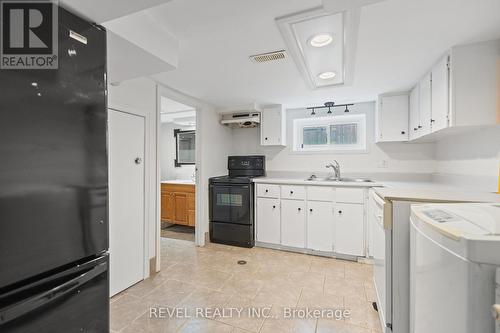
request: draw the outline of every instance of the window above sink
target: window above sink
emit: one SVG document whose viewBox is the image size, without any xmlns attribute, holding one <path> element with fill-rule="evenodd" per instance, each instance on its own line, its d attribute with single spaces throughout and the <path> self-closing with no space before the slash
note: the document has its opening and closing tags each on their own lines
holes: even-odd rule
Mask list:
<svg viewBox="0 0 500 333">
<path fill-rule="evenodd" d="M 366 151 L 366 116 L 362 114 L 344 115 L 323 117 L 295 119 L 293 123 L 294 140 L 293 151 Z"/>
</svg>

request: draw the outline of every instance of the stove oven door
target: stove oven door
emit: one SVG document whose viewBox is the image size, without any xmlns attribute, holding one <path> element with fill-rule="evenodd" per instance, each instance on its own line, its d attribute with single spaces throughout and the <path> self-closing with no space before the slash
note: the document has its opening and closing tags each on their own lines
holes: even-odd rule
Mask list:
<svg viewBox="0 0 500 333">
<path fill-rule="evenodd" d="M 233 223 L 247 225 L 252 225 L 252 191 L 251 184 L 210 184 L 210 222 Z"/>
</svg>

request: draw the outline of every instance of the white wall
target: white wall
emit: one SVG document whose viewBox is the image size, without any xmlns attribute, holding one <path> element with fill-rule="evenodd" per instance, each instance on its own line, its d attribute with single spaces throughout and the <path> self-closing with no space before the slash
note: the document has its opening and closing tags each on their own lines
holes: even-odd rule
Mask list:
<svg viewBox="0 0 500 333">
<path fill-rule="evenodd" d="M 152 80 L 145 78 L 140 78 L 122 82 L 119 86 L 108 85 L 108 107 L 117 110 L 144 116 L 146 125 L 145 134 L 145 156 L 144 160 L 145 174 L 145 219 L 147 227 L 147 239 L 149 258 L 155 257 L 156 223 L 156 204 L 155 190 L 157 186 L 156 176 L 157 172 L 156 136 L 157 130 L 157 108 L 156 85 Z"/>
<path fill-rule="evenodd" d="M 448 179 L 456 183 L 474 183 L 483 187 L 487 190 L 495 191 L 498 187 L 498 182 L 500 162 L 500 125 L 495 127 L 485 128 L 468 133 L 453 136 L 443 139 L 436 144 L 437 173 L 457 177 L 448 177 Z"/>
<path fill-rule="evenodd" d="M 182 165 L 176 168 L 174 161 L 176 157 L 176 141 L 174 135 L 174 129 L 189 130 L 195 129 L 194 127 L 177 125 L 171 122 L 161 123 L 161 127 L 159 147 L 160 151 L 161 180 L 184 179 L 190 179 L 195 172 L 195 165 Z"/>
<path fill-rule="evenodd" d="M 350 108 L 350 114 L 363 113 L 367 114 L 367 143 L 368 151 L 365 153 L 293 152 L 293 119 L 310 117 L 310 111 L 303 109 L 297 109 L 287 110 L 287 147 L 260 147 L 260 128 L 248 129 L 234 129 L 232 154 L 266 154 L 267 171 L 327 172 L 325 165 L 334 159 L 338 160 L 341 166 L 341 171 L 345 173 L 385 173 L 389 172 L 398 173 L 431 173 L 435 171 L 436 165 L 434 158 L 434 145 L 430 143 L 422 144 L 390 143 L 374 144 L 374 122 L 375 102 L 357 103 Z M 316 110 L 318 116 L 324 116 L 325 110 Z M 387 161 L 387 167 L 381 169 L 382 161 Z M 344 114 L 342 109 L 333 114 Z"/>
</svg>

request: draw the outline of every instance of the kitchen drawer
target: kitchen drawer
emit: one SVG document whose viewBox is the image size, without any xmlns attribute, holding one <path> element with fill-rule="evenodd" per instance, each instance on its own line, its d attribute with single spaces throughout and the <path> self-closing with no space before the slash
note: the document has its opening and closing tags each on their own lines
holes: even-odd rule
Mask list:
<svg viewBox="0 0 500 333">
<path fill-rule="evenodd" d="M 336 191 L 336 201 L 342 203 L 360 203 L 360 204 L 364 203 L 364 191 L 363 189 L 353 188 L 337 188 Z"/>
<path fill-rule="evenodd" d="M 326 186 L 308 186 L 307 189 L 307 200 L 318 201 L 324 201 L 331 202 L 335 201 L 335 189 L 334 187 Z"/>
<path fill-rule="evenodd" d="M 301 186 L 294 186 L 285 185 L 281 186 L 281 198 L 284 199 L 293 199 L 304 200 L 305 198 L 305 187 Z"/>
<path fill-rule="evenodd" d="M 279 198 L 280 190 L 280 186 L 278 185 L 264 184 L 257 184 L 257 196 L 260 197 Z"/>
</svg>

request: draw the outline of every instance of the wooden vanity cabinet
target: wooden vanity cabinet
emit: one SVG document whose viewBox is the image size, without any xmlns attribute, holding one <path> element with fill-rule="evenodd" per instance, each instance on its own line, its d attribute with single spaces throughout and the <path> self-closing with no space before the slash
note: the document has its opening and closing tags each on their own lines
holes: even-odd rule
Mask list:
<svg viewBox="0 0 500 333">
<path fill-rule="evenodd" d="M 185 184 L 175 184 L 161 183 L 161 220 L 165 222 L 182 225 L 195 226 L 195 185 Z"/>
</svg>

